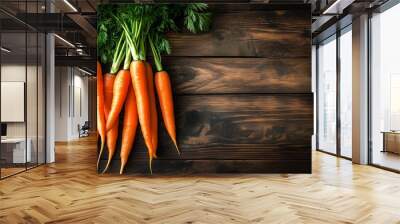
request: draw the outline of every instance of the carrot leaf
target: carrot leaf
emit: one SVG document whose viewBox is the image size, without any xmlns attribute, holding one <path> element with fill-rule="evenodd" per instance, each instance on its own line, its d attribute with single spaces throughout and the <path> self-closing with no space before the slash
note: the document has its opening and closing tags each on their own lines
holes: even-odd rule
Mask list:
<svg viewBox="0 0 400 224">
<path fill-rule="evenodd" d="M 188 4 L 184 10 L 184 24 L 187 29 L 191 32 L 194 33 L 205 32 L 209 30 L 210 29 L 211 21 L 211 13 L 206 11 L 208 7 L 208 5 L 204 3 L 191 3 L 193 4 Z"/>
</svg>

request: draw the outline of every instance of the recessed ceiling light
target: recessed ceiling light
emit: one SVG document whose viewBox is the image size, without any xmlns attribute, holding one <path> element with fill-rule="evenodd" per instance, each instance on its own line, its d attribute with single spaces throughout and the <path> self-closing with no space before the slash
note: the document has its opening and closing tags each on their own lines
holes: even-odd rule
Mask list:
<svg viewBox="0 0 400 224">
<path fill-rule="evenodd" d="M 9 53 L 12 51 L 4 47 L 1 47 L 1 49 L 0 47 L 1 51 L 8 53 Z"/>
<path fill-rule="evenodd" d="M 63 0 L 65 4 L 67 4 L 73 11 L 78 12 L 77 8 L 76 8 L 67 0 Z"/>
<path fill-rule="evenodd" d="M 326 8 L 322 14 L 342 14 L 344 9 L 346 8 L 354 2 L 354 0 L 337 0 L 331 4 L 327 9 Z"/>
<path fill-rule="evenodd" d="M 94 75 L 88 71 L 85 70 L 79 67 L 77 67 L 78 69 L 79 70 L 84 73 L 88 75 Z"/>
<path fill-rule="evenodd" d="M 76 48 L 76 46 L 62 37 L 56 34 L 53 35 L 58 38 L 58 39 L 62 41 L 66 44 L 73 48 Z"/>
</svg>

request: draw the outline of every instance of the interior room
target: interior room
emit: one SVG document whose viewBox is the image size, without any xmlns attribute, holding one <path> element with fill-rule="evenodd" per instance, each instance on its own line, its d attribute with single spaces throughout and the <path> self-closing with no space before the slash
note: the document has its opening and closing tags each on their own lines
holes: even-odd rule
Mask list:
<svg viewBox="0 0 400 224">
<path fill-rule="evenodd" d="M 44 54 L 45 36 L 32 28 L 25 27 L 21 26 L 14 26 L 15 30 L 2 32 L 1 37 L 1 57 L 1 138 L 1 178 L 13 175 L 38 166 L 45 163 L 45 118 L 44 114 L 45 106 L 45 93 L 44 89 L 45 83 L 45 76 L 44 71 L 45 61 Z"/>
<path fill-rule="evenodd" d="M 0 5 L 0 113 L 1 134 L 0 155 L 0 223 L 329 223 L 400 223 L 400 125 L 400 66 L 398 59 L 400 32 L 397 25 L 400 20 L 400 0 L 208 0 L 204 1 L 106 0 L 1 0 Z"/>
</svg>

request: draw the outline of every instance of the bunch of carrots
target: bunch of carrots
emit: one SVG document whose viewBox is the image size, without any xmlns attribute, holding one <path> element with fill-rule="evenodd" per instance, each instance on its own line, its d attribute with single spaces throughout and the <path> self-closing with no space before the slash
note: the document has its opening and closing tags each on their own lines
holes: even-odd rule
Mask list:
<svg viewBox="0 0 400 224">
<path fill-rule="evenodd" d="M 118 120 L 122 120 L 121 146 L 120 151 L 121 164 L 120 173 L 122 174 L 134 145 L 137 129 L 139 125 L 148 151 L 150 172 L 152 173 L 152 160 L 157 158 L 158 136 L 158 121 L 156 95 L 158 96 L 158 102 L 160 107 L 165 128 L 175 146 L 178 153 L 180 154 L 176 138 L 176 131 L 172 88 L 169 75 L 163 68 L 161 61 L 161 55 L 171 53 L 169 42 L 165 35 L 166 32 L 179 30 L 177 21 L 183 21 L 184 28 L 193 33 L 206 31 L 210 28 L 211 14 L 207 12 L 207 5 L 200 3 L 180 5 L 165 4 L 159 5 L 142 4 L 120 5 L 104 5 L 99 7 L 98 29 L 99 33 L 98 40 L 98 54 L 100 59 L 97 63 L 97 124 L 101 145 L 97 165 L 99 169 L 99 162 L 104 150 L 108 149 L 108 162 L 102 173 L 106 172 L 116 151 L 117 141 L 120 129 Z M 147 51 L 151 51 L 156 71 L 154 75 L 152 66 L 147 59 Z M 109 72 L 103 74 L 103 68 L 109 68 Z M 120 114 L 123 109 L 124 118 L 120 118 Z"/>
</svg>

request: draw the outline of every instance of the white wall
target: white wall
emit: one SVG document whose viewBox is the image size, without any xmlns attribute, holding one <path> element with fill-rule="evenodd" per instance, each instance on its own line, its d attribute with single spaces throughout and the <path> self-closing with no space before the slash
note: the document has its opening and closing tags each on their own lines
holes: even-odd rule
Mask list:
<svg viewBox="0 0 400 224">
<path fill-rule="evenodd" d="M 74 103 L 73 101 L 74 106 L 72 109 L 73 118 L 71 121 L 71 128 L 72 126 L 71 135 L 75 138 L 77 138 L 79 134 L 78 131 L 78 127 L 77 129 L 78 124 L 83 125 L 85 121 L 88 121 L 88 78 L 81 75 L 83 75 L 84 74 L 79 72 L 77 75 L 77 70 L 74 70 L 75 73 L 74 78 L 74 84 L 73 82 L 74 89 L 73 95 Z"/>
<path fill-rule="evenodd" d="M 26 82 L 25 78 L 26 74 L 25 65 L 11 64 L 6 64 L 1 66 L 1 80 L 6 82 L 11 81 Z M 8 137 L 25 137 L 25 122 L 12 122 L 7 124 L 7 133 Z M 34 101 L 35 103 L 34 105 L 26 105 L 29 106 L 35 106 L 36 109 L 36 88 L 27 88 L 27 104 Z M 36 67 L 28 66 L 27 68 L 28 74 L 31 74 L 34 72 L 36 76 Z M 36 114 L 28 113 L 28 122 L 30 122 L 34 119 L 36 123 Z M 32 85 L 36 86 L 36 79 L 33 84 L 29 75 L 28 75 L 29 83 L 30 87 Z M 0 108 L 5 110 L 8 108 Z M 30 126 L 28 123 L 28 127 Z"/>
<path fill-rule="evenodd" d="M 55 141 L 64 141 L 68 140 L 68 120 L 69 114 L 68 110 L 69 106 L 68 102 L 69 98 L 68 94 L 70 81 L 69 80 L 68 71 L 69 71 L 67 67 L 56 67 L 55 70 L 55 128 Z"/>
<path fill-rule="evenodd" d="M 83 125 L 85 121 L 88 121 L 88 78 L 84 76 L 84 74 L 75 68 L 69 67 L 56 67 L 55 98 L 55 141 L 67 141 L 79 138 L 78 125 Z"/>
<path fill-rule="evenodd" d="M 7 137 L 12 138 L 25 138 L 25 134 L 30 139 L 33 161 L 36 162 L 36 154 L 39 153 L 39 163 L 44 163 L 44 133 L 45 135 L 44 126 L 45 122 L 43 113 L 44 107 L 44 82 L 43 78 L 42 67 L 38 67 L 29 65 L 25 68 L 25 64 L 3 64 L 1 67 L 1 81 L 17 81 L 26 83 L 26 89 L 27 93 L 26 102 L 26 106 L 27 120 L 24 122 L 7 122 Z M 3 110 L 7 110 L 7 108 L 0 108 Z"/>
<path fill-rule="evenodd" d="M 26 82 L 25 77 L 26 73 L 25 69 L 25 63 L 24 65 L 12 64 L 6 64 L 1 66 L 1 81 L 13 81 Z M 7 137 L 25 137 L 25 122 L 13 122 L 11 123 L 7 123 Z M 2 108 L 0 109 L 4 110 L 7 108 Z M 30 68 L 27 69 L 30 70 Z"/>
</svg>

